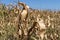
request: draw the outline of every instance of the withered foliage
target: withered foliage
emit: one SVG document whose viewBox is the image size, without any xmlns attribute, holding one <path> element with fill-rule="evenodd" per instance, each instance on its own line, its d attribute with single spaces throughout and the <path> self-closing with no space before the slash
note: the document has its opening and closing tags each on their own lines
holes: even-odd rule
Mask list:
<svg viewBox="0 0 60 40">
<path fill-rule="evenodd" d="M 10 7 L 0 4 L 0 40 L 60 40 L 60 11 L 56 11 L 46 10 L 39 10 L 33 9 L 29 9 L 27 17 L 25 21 L 19 20 L 20 17 L 18 17 L 19 13 L 20 10 L 21 12 L 20 7 L 18 10 L 17 6 L 10 6 L 12 7 L 8 6 Z M 19 32 L 20 32 L 21 35 L 19 35 Z M 19 29 L 18 27 L 19 24 Z M 20 30 L 21 31 L 19 31 L 19 30 Z"/>
</svg>

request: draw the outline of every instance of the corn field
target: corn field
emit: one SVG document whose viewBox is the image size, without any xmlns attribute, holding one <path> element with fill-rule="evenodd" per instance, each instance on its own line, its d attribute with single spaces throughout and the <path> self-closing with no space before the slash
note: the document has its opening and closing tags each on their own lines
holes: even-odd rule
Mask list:
<svg viewBox="0 0 60 40">
<path fill-rule="evenodd" d="M 27 17 L 25 21 L 20 21 L 20 25 L 18 26 L 21 27 L 20 30 L 17 25 L 19 24 L 17 21 L 18 20 L 17 17 L 19 14 L 18 10 L 16 6 L 12 7 L 11 5 L 12 8 L 11 9 L 9 5 L 9 7 L 7 6 L 6 8 L 6 6 L 2 4 L 1 6 L 0 4 L 0 40 L 60 40 L 60 11 L 54 11 L 48 10 L 44 10 L 30 9 L 27 16 Z M 20 37 L 18 33 L 18 28 L 20 31 L 20 35 L 21 33 Z M 20 8 L 19 11 L 21 11 Z M 8 7 L 8 8 L 7 9 L 7 7 Z M 16 12 L 17 12 L 17 13 L 16 14 Z"/>
</svg>

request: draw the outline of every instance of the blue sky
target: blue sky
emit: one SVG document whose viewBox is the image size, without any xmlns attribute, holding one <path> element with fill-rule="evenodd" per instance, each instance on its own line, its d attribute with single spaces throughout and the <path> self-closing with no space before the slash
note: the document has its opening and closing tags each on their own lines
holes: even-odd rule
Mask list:
<svg viewBox="0 0 60 40">
<path fill-rule="evenodd" d="M 38 9 L 47 9 L 56 10 L 60 10 L 60 0 L 20 0 L 20 1 L 25 3 L 31 7 L 31 8 Z M 0 2 L 7 4 L 12 3 L 14 2 L 12 1 L 18 1 L 16 0 L 0 0 Z"/>
</svg>

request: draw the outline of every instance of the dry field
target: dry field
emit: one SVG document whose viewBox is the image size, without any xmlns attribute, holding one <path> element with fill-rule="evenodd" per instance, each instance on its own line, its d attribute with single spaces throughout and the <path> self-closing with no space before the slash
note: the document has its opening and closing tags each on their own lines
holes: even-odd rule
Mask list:
<svg viewBox="0 0 60 40">
<path fill-rule="evenodd" d="M 0 8 L 0 40 L 20 40 L 18 39 L 23 40 L 60 40 L 60 11 L 56 11 L 46 10 L 37 10 L 33 9 L 28 12 L 28 15 L 26 20 L 24 21 L 26 22 L 21 22 L 22 26 L 21 30 L 23 31 L 21 36 L 20 37 L 19 39 L 17 32 L 18 30 L 17 22 L 16 24 L 15 21 L 17 17 L 19 14 L 14 12 L 15 9 L 7 10 L 4 6 Z M 29 33 L 26 35 L 24 35 L 25 33 Z M 42 27 L 44 29 L 41 29 L 41 25 Z M 40 25 L 38 24 L 40 21 Z M 45 26 L 45 30 L 44 28 Z M 37 22 L 37 23 L 36 24 L 36 22 Z"/>
</svg>

